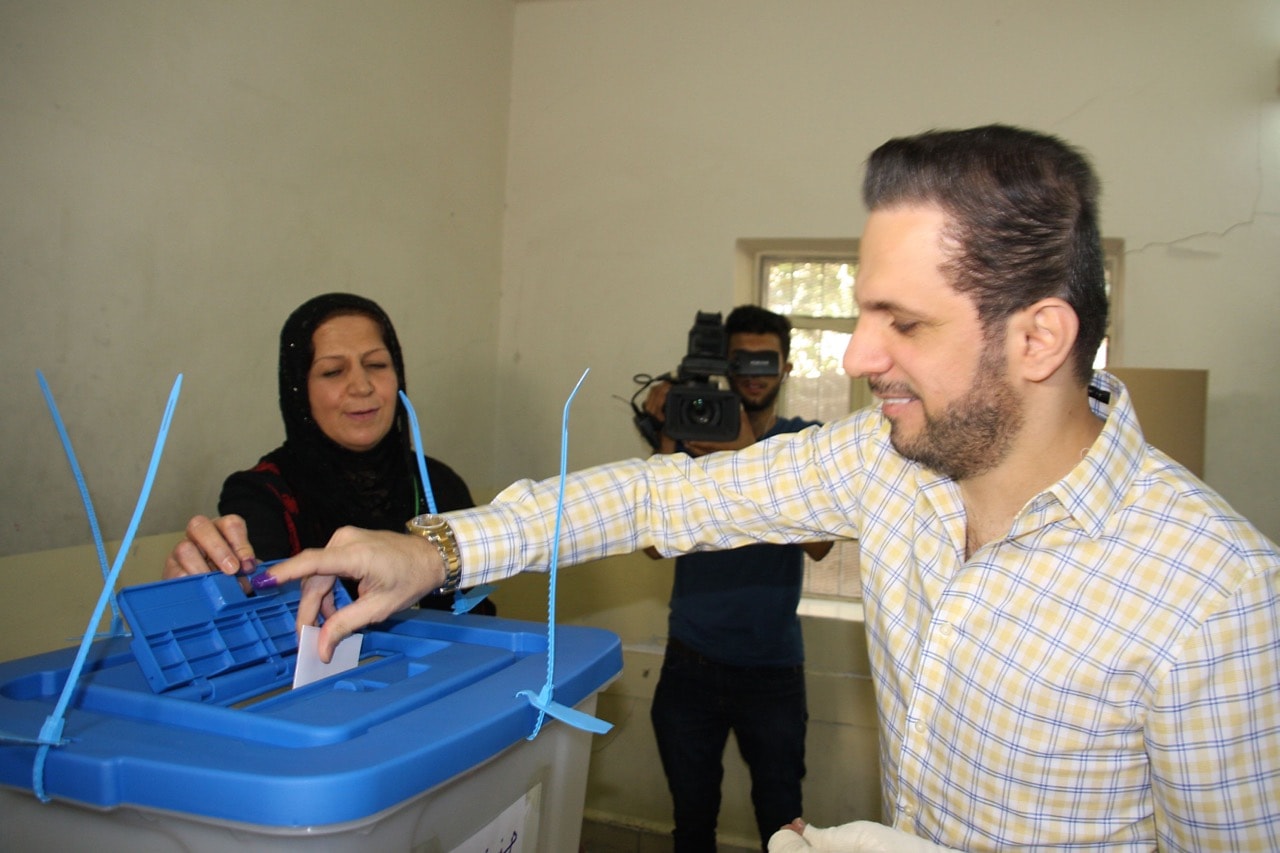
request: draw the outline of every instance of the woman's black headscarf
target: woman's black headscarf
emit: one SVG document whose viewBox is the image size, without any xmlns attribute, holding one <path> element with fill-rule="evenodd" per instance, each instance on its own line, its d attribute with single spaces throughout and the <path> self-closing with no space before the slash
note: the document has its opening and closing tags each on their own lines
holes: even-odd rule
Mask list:
<svg viewBox="0 0 1280 853">
<path fill-rule="evenodd" d="M 416 470 L 404 406 L 398 398 L 392 428 L 377 447 L 359 453 L 342 447 L 325 435 L 313 419 L 309 401 L 308 378 L 314 356 L 313 334 L 320 325 L 336 316 L 355 315 L 368 317 L 378 324 L 384 344 L 391 355 L 400 391 L 405 389 L 404 363 L 398 339 L 388 315 L 373 301 L 353 294 L 330 293 L 308 300 L 291 314 L 281 330 L 279 360 L 279 399 L 286 435 L 281 462 L 283 477 L 295 485 L 298 499 L 328 530 L 347 524 L 374 529 L 402 529 L 405 520 L 419 512 Z"/>
</svg>

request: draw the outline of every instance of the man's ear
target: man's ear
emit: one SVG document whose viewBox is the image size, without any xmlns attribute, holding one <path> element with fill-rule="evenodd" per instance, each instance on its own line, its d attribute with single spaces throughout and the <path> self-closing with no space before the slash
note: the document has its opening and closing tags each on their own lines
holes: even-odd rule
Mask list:
<svg viewBox="0 0 1280 853">
<path fill-rule="evenodd" d="M 1073 308 L 1061 298 L 1051 297 L 1038 301 L 1015 315 L 1010 332 L 1010 339 L 1015 347 L 1014 356 L 1024 378 L 1030 381 L 1041 382 L 1051 377 L 1068 362 L 1078 334 L 1079 320 Z"/>
</svg>

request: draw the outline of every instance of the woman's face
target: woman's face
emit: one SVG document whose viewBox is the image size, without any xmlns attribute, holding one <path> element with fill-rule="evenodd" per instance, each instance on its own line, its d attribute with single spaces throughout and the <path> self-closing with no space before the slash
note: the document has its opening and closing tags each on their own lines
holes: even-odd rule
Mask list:
<svg viewBox="0 0 1280 853">
<path fill-rule="evenodd" d="M 308 396 L 313 419 L 325 435 L 343 448 L 354 451 L 366 451 L 373 448 L 387 435 L 394 421 L 399 383 L 391 355 L 382 338 L 379 324 L 365 315 L 344 315 L 328 319 L 317 328 L 313 335 L 313 359 L 308 377 Z"/>
</svg>

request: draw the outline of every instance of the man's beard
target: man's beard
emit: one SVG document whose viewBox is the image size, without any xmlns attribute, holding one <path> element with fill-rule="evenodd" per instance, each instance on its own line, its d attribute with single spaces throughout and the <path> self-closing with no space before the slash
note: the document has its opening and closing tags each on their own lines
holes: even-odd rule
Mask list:
<svg viewBox="0 0 1280 853">
<path fill-rule="evenodd" d="M 770 390 L 764 397 L 757 401 L 750 400 L 739 391 L 738 395 L 742 402 L 743 407 L 748 414 L 752 414 L 766 410 L 773 406 L 782 388 L 782 384 L 780 383 Z"/>
<path fill-rule="evenodd" d="M 909 439 L 899 434 L 897 423 L 891 425 L 891 442 L 900 454 L 955 480 L 961 480 L 979 475 L 994 468 L 1009 455 L 1014 438 L 1023 426 L 1024 416 L 1021 403 L 1009 382 L 1002 358 L 1002 341 L 990 341 L 984 347 L 975 380 L 964 396 L 936 415 L 925 414 L 925 425 L 915 437 Z"/>
</svg>

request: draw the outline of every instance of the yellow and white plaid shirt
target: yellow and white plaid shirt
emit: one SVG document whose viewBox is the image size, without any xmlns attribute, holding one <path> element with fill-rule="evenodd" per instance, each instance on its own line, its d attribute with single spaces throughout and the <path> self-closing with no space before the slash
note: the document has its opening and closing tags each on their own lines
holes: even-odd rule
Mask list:
<svg viewBox="0 0 1280 853">
<path fill-rule="evenodd" d="M 1026 504 L 1005 537 L 989 543 L 965 561 L 965 512 L 955 483 L 898 455 L 889 444 L 887 424 L 874 409 L 735 452 L 702 457 L 661 456 L 591 468 L 567 478 L 559 558 L 564 566 L 652 545 L 667 554 L 741 546 L 750 542 L 859 538 L 868 635 L 881 728 L 881 770 L 887 823 L 944 845 L 973 851 L 1018 848 L 1197 851 L 1280 850 L 1280 557 L 1275 546 L 1186 470 L 1146 444 L 1121 382 L 1100 372 L 1094 383 L 1111 393 L 1110 405 L 1091 401 L 1105 428 L 1074 471 Z M 466 585 L 550 566 L 559 483 L 514 483 L 489 506 L 449 515 L 462 548 Z"/>
</svg>

